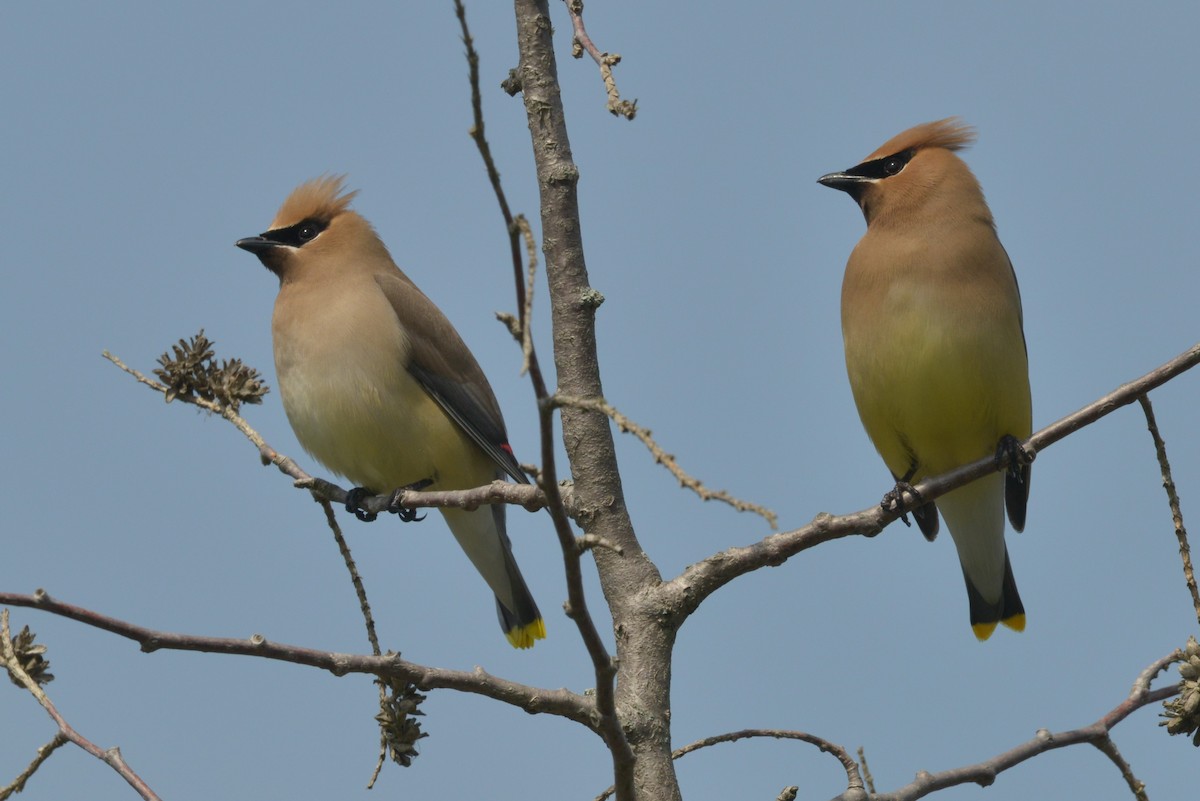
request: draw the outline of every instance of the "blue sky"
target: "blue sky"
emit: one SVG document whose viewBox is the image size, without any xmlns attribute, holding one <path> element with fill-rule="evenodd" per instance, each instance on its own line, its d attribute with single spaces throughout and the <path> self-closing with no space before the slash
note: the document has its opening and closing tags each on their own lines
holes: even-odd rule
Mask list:
<svg viewBox="0 0 1200 801">
<path fill-rule="evenodd" d="M 77 3 L 7 5 L 0 37 L 5 173 L 0 212 L 6 232 L 0 312 L 8 352 L 0 396 L 5 527 L 0 589 L 49 593 L 146 626 L 200 634 L 265 637 L 329 650 L 366 651 L 355 599 L 319 511 L 224 422 L 160 400 L 99 357 L 106 348 L 146 371 L 173 341 L 204 327 L 223 357 L 242 357 L 275 384 L 268 323 L 276 280 L 232 242 L 263 230 L 291 187 L 324 171 L 344 172 L 396 259 L 456 324 L 492 380 L 519 456 L 536 458 L 536 414 L 517 350 L 492 313 L 514 308 L 503 226 L 471 139 L 465 63 L 451 3 Z M 900 129 L 957 113 L 980 129 L 979 143 L 964 155 L 982 183 L 1023 289 L 1036 427 L 1046 425 L 1181 352 L 1197 340 L 1195 241 L 1200 9 L 1194 3 L 1122 4 L 811 3 L 696 4 L 588 3 L 589 30 L 601 48 L 622 53 L 617 82 L 641 110 L 633 124 L 608 116 L 594 65 L 569 59 L 569 19 L 552 3 L 592 284 L 607 297 L 597 320 L 606 396 L 706 482 L 775 509 L 784 528 L 875 504 L 890 481 L 857 420 L 843 366 L 837 303 L 843 265 L 864 224 L 853 202 L 814 183 L 822 173 L 851 166 Z M 679 634 L 673 686 L 674 744 L 752 726 L 802 729 L 866 752 L 880 790 L 998 753 L 1035 734 L 1089 724 L 1122 700 L 1137 672 L 1196 632 L 1152 447 L 1135 405 L 1040 454 L 1025 533 L 1008 537 L 1030 627 L 980 644 L 970 635 L 961 576 L 948 536 L 932 544 L 897 524 L 875 539 L 847 538 L 740 580 L 708 601 Z M 388 767 L 372 796 L 363 791 L 375 758 L 375 695 L 368 680 L 242 658 L 155 652 L 72 622 L 14 609 L 51 649 L 54 701 L 83 734 L 122 753 L 164 798 L 590 798 L 610 783 L 602 743 L 578 726 L 444 691 L 429 697 L 421 756 L 410 770 Z M 548 620 L 550 639 L 531 652 L 513 652 L 497 631 L 489 595 L 436 516 L 419 526 L 346 524 L 387 646 L 420 663 L 487 671 L 544 687 L 589 688 L 587 654 L 558 607 L 566 595 L 557 543 L 545 516 L 509 513 L 518 558 Z M 715 551 L 768 535 L 763 521 L 684 494 L 629 436 L 617 442 L 630 509 L 641 541 L 668 577 Z M 845 782 L 835 761 L 805 746 L 755 741 L 690 754 L 678 766 L 685 798 L 768 798 L 794 783 L 813 799 L 835 795 Z M 467 8 L 481 56 L 488 131 L 512 206 L 537 221 L 537 192 L 522 104 L 497 88 L 517 58 L 511 7 L 473 2 Z M 1094 748 L 1067 748 L 1003 774 L 986 798 L 1128 798 L 1116 769 Z M 1183 798 L 1195 788 L 1198 753 L 1181 738 L 1165 738 L 1152 707 L 1123 722 L 1114 737 L 1153 798 Z M 1193 531 L 1200 530 L 1199 376 L 1188 374 L 1152 395 Z M 132 791 L 102 764 L 75 750 L 56 754 L 22 798 L 129 799 Z M 9 782 L 53 731 L 33 700 L 12 688 L 0 694 L 0 782 Z M 273 394 L 246 415 L 270 443 L 310 467 Z M 544 288 L 534 314 L 544 364 L 551 364 Z M 984 797 L 970 785 L 937 795 L 943 800 Z M 603 606 L 590 569 L 592 607 Z"/>
</svg>

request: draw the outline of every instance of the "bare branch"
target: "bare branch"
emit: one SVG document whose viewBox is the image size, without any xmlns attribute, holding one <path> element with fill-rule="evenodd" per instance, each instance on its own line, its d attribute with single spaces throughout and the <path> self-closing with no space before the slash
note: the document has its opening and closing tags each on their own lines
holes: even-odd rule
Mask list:
<svg viewBox="0 0 1200 801">
<path fill-rule="evenodd" d="M 11 677 L 29 691 L 55 722 L 58 727 L 60 735 L 107 764 L 132 786 L 140 796 L 148 801 L 157 801 L 160 799 L 124 760 L 118 747 L 102 749 L 74 729 L 61 714 L 39 685 L 23 668 L 15 652 L 9 630 L 9 611 L 3 608 L 0 612 L 0 656 Z"/>
<path fill-rule="evenodd" d="M 615 116 L 621 116 L 631 121 L 635 118 L 637 110 L 637 100 L 629 101 L 621 99 L 612 70 L 621 60 L 621 55 L 614 53 L 601 52 L 589 36 L 583 21 L 583 0 L 563 0 L 570 15 L 574 32 L 572 54 L 578 60 L 585 50 L 598 65 L 607 95 L 607 110 Z"/>
<path fill-rule="evenodd" d="M 505 503 L 524 507 L 527 511 L 535 511 L 547 505 L 547 498 L 539 487 L 529 484 L 517 484 L 498 480 L 481 487 L 462 490 L 430 491 L 404 490 L 398 497 L 399 505 L 409 508 L 453 508 L 473 510 L 482 505 L 497 503 Z M 344 505 L 347 495 L 346 490 L 324 479 L 310 478 L 295 483 L 297 487 L 309 489 L 318 499 Z M 388 511 L 393 494 L 368 496 L 358 503 L 359 508 L 372 512 L 381 513 Z M 560 493 L 570 496 L 569 488 L 560 487 Z"/>
<path fill-rule="evenodd" d="M 674 594 L 679 600 L 680 622 L 695 610 L 703 600 L 729 581 L 765 566 L 776 566 L 802 551 L 825 542 L 853 535 L 874 536 L 903 513 L 912 510 L 910 505 L 886 510 L 877 505 L 858 512 L 837 516 L 820 513 L 807 526 L 770 536 L 752 545 L 728 549 L 690 566 L 676 578 L 661 585 L 660 592 Z M 1031 456 L 1078 430 L 1095 422 L 1200 363 L 1200 343 L 1177 357 L 1133 381 L 1125 384 L 1094 402 L 1038 431 L 1022 444 Z M 988 456 L 973 463 L 922 481 L 915 488 L 924 501 L 929 501 L 982 476 L 1001 468 L 993 457 Z"/>
<path fill-rule="evenodd" d="M 1103 745 L 1113 728 L 1137 709 L 1177 695 L 1179 690 L 1177 685 L 1151 690 L 1146 677 L 1152 677 L 1182 656 L 1182 651 L 1176 651 L 1152 663 L 1138 678 L 1126 699 L 1091 725 L 1058 733 L 1051 733 L 1045 729 L 1039 730 L 1034 738 L 986 761 L 933 774 L 921 770 L 914 781 L 894 792 L 871 795 L 871 801 L 914 801 L 939 790 L 963 784 L 974 783 L 984 786 L 990 786 L 999 774 L 1025 761 L 1048 751 L 1083 743 L 1093 744 L 1112 758 L 1116 746 Z M 1135 794 L 1139 792 L 1140 785 L 1118 752 L 1114 761 L 1122 771 Z M 858 798 L 847 793 L 836 797 L 840 800 L 849 801 Z"/>
<path fill-rule="evenodd" d="M 520 375 L 529 373 L 534 355 L 534 349 L 532 339 L 531 322 L 536 273 L 538 264 L 536 243 L 529 222 L 523 214 L 518 214 L 514 222 L 525 244 L 528 265 L 521 319 L 522 320 L 520 341 L 522 349 L 523 361 Z"/>
<path fill-rule="evenodd" d="M 681 486 L 694 492 L 704 501 L 715 500 L 723 502 L 742 512 L 752 512 L 764 518 L 774 531 L 777 527 L 778 519 L 775 513 L 763 506 L 739 499 L 723 490 L 712 490 L 682 469 L 673 454 L 666 453 L 652 437 L 652 432 L 632 421 L 602 398 L 584 398 L 556 395 L 550 399 L 554 405 L 590 409 L 603 413 L 611 419 L 622 432 L 634 434 L 652 454 L 656 463 L 663 465 L 679 482 Z"/>
<path fill-rule="evenodd" d="M 1190 593 L 1198 622 L 1200 622 L 1200 594 L 1198 590 L 1190 554 L 1190 549 L 1179 500 L 1166 451 L 1165 444 L 1160 435 L 1151 403 L 1148 396 L 1142 395 L 1138 399 L 1142 406 L 1147 420 L 1148 429 L 1154 442 L 1162 476 L 1163 486 L 1166 492 L 1178 542 L 1186 585 Z"/>
<path fill-rule="evenodd" d="M 59 730 L 52 739 L 46 744 L 37 749 L 37 754 L 28 766 L 8 785 L 0 789 L 0 801 L 5 801 L 14 795 L 23 791 L 28 781 L 53 752 L 70 740 Z"/>
<path fill-rule="evenodd" d="M 866 785 L 867 792 L 872 795 L 876 792 L 873 778 L 865 754 L 865 750 L 861 745 L 857 750 L 858 759 L 861 765 L 863 777 Z"/>
<path fill-rule="evenodd" d="M 521 506 L 532 512 L 547 506 L 546 494 L 536 486 L 497 481 L 483 487 L 461 490 L 420 492 L 411 490 L 404 491 L 399 498 L 401 505 L 411 508 L 456 508 L 472 510 L 483 504 L 502 503 Z M 309 490 L 317 499 L 339 504 L 346 503 L 347 491 L 333 482 L 310 475 L 292 459 L 275 451 L 247 421 L 232 409 L 211 401 L 180 395 L 174 400 L 193 405 L 225 418 L 255 445 L 264 464 L 275 464 L 279 470 L 293 479 L 295 487 Z M 127 365 L 111 353 L 104 351 L 103 356 L 140 382 L 161 393 L 166 393 L 169 388 Z M 393 496 L 389 493 L 364 498 L 358 506 L 368 511 L 379 513 L 387 511 Z M 570 486 L 558 486 L 558 495 L 569 516 L 574 516 L 573 495 Z"/>
<path fill-rule="evenodd" d="M 461 0 L 455 0 L 456 13 L 460 22 L 470 70 L 475 141 L 484 160 L 508 230 L 518 305 L 524 371 L 528 372 L 538 403 L 542 468 L 538 477 L 562 552 L 568 595 L 564 610 L 575 624 L 593 665 L 595 684 L 596 731 L 603 737 L 614 761 L 614 769 L 619 781 L 632 788 L 632 753 L 617 715 L 614 688 L 617 666 L 607 650 L 588 607 L 582 576 L 581 550 L 577 547 L 568 512 L 557 477 L 554 440 L 553 411 L 545 402 L 549 394 L 531 334 L 532 293 L 536 253 L 532 232 L 523 216 L 513 220 L 486 141 L 479 92 L 478 56 L 475 52 Z M 534 49 L 547 46 L 536 36 L 530 37 L 527 25 L 532 22 L 538 28 L 537 20 L 547 21 L 543 0 L 540 7 L 522 8 L 519 2 L 516 11 L 523 76 L 532 45 Z M 541 76 L 555 82 L 552 90 L 556 91 L 552 44 L 547 54 L 539 57 Z M 524 236 L 530 260 L 527 284 L 523 281 L 518 235 Z M 534 112 L 530 102 L 530 92 L 539 93 L 539 80 L 523 81 L 527 111 L 533 127 Z M 534 151 L 540 175 L 543 167 L 543 156 L 535 144 Z M 569 155 L 569 147 L 564 125 L 561 142 Z M 561 102 L 556 93 L 557 115 L 561 117 Z M 543 228 L 547 219 L 543 199 Z"/>
<path fill-rule="evenodd" d="M 311 480 L 311 476 L 305 472 L 290 458 L 276 452 L 265 441 L 237 412 L 228 406 L 192 396 L 178 395 L 173 400 L 191 404 L 212 413 L 218 414 L 230 422 L 250 440 L 258 450 L 263 464 L 274 464 L 283 472 L 297 481 Z M 102 356 L 143 384 L 165 395 L 169 392 L 169 388 L 163 384 L 148 378 L 139 371 L 129 367 L 119 358 L 105 350 Z"/>
<path fill-rule="evenodd" d="M 1137 801 L 1149 801 L 1145 789 L 1144 783 L 1137 779 L 1133 773 L 1131 767 L 1121 754 L 1111 737 L 1107 735 L 1091 743 L 1109 758 L 1119 770 Z"/>
<path fill-rule="evenodd" d="M 142 651 L 149 653 L 162 649 L 248 656 L 274 660 L 323 669 L 338 677 L 353 673 L 389 677 L 409 682 L 422 689 L 451 689 L 491 698 L 533 713 L 555 714 L 596 730 L 597 716 L 591 699 L 562 689 L 556 690 L 525 685 L 491 675 L 479 667 L 470 672 L 428 667 L 402 659 L 398 654 L 362 655 L 332 652 L 273 642 L 258 634 L 245 639 L 181 634 L 150 629 L 59 601 L 41 589 L 30 595 L 0 591 L 0 605 L 35 608 L 122 636 L 138 643 Z"/>
<path fill-rule="evenodd" d="M 823 738 L 800 731 L 773 729 L 746 729 L 701 739 L 672 751 L 671 759 L 675 760 L 695 751 L 718 744 L 753 738 L 766 738 L 798 740 L 816 746 L 821 752 L 833 755 L 841 764 L 847 775 L 847 798 L 857 798 L 866 799 L 863 782 L 858 769 L 858 765 L 845 749 Z M 603 801 L 613 794 L 614 788 L 609 787 L 595 798 L 595 801 Z M 858 796 L 851 795 L 857 789 L 862 795 Z"/>
<path fill-rule="evenodd" d="M 349 547 L 337 522 L 335 512 L 328 500 L 314 496 L 325 514 L 327 524 L 333 535 L 350 577 L 357 596 L 373 655 L 379 656 L 382 652 L 379 643 L 372 612 L 362 579 Z M 390 705 L 389 686 L 381 679 L 376 679 L 379 695 L 381 726 L 379 753 L 375 767 L 367 783 L 368 789 L 372 789 L 386 760 L 389 750 L 388 724 L 394 724 L 394 716 L 389 714 Z M 412 723 L 416 728 L 415 736 L 420 737 L 419 724 Z M 403 762 L 407 757 L 407 752 L 403 753 L 399 761 Z"/>
</svg>

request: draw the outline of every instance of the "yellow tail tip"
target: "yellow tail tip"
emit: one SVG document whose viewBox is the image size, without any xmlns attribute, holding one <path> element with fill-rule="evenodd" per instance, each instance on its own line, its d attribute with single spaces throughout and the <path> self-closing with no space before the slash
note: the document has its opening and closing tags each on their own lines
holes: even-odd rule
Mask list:
<svg viewBox="0 0 1200 801">
<path fill-rule="evenodd" d="M 976 637 L 980 641 L 985 641 L 990 638 L 998 623 L 994 622 L 989 622 L 973 623 L 971 627 Z"/>
<path fill-rule="evenodd" d="M 1026 622 L 1026 618 L 1024 613 L 1013 615 L 1001 621 L 1006 627 L 1018 632 L 1022 632 L 1025 630 Z"/>
<path fill-rule="evenodd" d="M 976 638 L 980 641 L 985 641 L 990 638 L 997 626 L 997 621 L 973 623 L 972 628 Z M 1023 632 L 1026 625 L 1026 618 L 1024 613 L 1019 613 L 998 621 L 1008 628 L 1018 632 Z"/>
<path fill-rule="evenodd" d="M 508 640 L 513 647 L 520 649 L 527 649 L 533 647 L 535 641 L 547 637 L 543 619 L 539 618 L 531 623 L 511 629 L 505 633 Z"/>
</svg>

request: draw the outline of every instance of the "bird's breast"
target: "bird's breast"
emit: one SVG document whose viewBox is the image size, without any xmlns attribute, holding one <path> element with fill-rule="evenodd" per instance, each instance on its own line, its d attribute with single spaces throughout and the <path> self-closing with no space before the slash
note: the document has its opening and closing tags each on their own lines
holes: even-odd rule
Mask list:
<svg viewBox="0 0 1200 801">
<path fill-rule="evenodd" d="M 855 400 L 867 432 L 893 472 L 901 476 L 917 461 L 917 478 L 947 470 L 992 452 L 1002 435 L 1027 436 L 1031 426 L 1027 365 L 1018 298 L 1014 287 L 971 269 L 945 269 L 920 261 L 930 255 L 918 249 L 887 264 L 850 260 L 843 289 L 843 330 L 847 367 Z"/>
<path fill-rule="evenodd" d="M 466 437 L 407 371 L 410 355 L 409 340 L 392 307 L 373 280 L 356 287 L 347 283 L 304 287 L 303 291 L 290 292 L 285 284 L 277 300 L 273 322 L 274 354 L 281 398 L 290 423 L 301 445 L 327 468 L 363 486 L 381 493 L 425 479 L 435 479 L 435 488 L 448 488 L 443 479 L 456 473 L 457 464 L 468 462 Z"/>
</svg>

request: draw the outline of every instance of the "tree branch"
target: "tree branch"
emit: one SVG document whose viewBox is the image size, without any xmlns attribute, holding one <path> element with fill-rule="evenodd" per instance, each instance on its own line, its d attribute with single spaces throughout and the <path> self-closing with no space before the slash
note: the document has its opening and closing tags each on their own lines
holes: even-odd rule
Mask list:
<svg viewBox="0 0 1200 801">
<path fill-rule="evenodd" d="M 1043 729 L 1032 739 L 983 762 L 932 774 L 921 770 L 914 781 L 894 792 L 872 795 L 870 801 L 914 801 L 939 790 L 967 783 L 975 783 L 985 787 L 991 785 L 999 774 L 1033 757 L 1052 750 L 1082 743 L 1090 743 L 1109 753 L 1101 744 L 1109 738 L 1110 731 L 1133 712 L 1146 705 L 1159 702 L 1179 693 L 1178 685 L 1152 690 L 1148 687 L 1151 679 L 1172 663 L 1182 658 L 1182 652 L 1177 650 L 1151 664 L 1139 676 L 1127 698 L 1093 724 L 1055 734 Z M 837 796 L 835 801 L 857 801 L 857 797 L 848 793 Z M 1132 778 L 1129 785 L 1141 784 Z M 1125 761 L 1119 760 L 1118 767 Z"/>
<path fill-rule="evenodd" d="M 27 767 L 8 785 L 0 789 L 0 801 L 5 801 L 15 794 L 23 791 L 28 781 L 53 752 L 69 741 L 65 734 L 60 729 L 49 742 L 37 749 L 37 754 Z"/>
<path fill-rule="evenodd" d="M 523 369 L 528 371 L 538 406 L 542 467 L 538 480 L 561 548 L 568 596 L 564 609 L 569 619 L 574 622 L 592 663 L 595 681 L 595 717 L 593 729 L 604 739 L 616 764 L 625 762 L 629 747 L 617 716 L 614 698 L 615 665 L 604 644 L 588 607 L 583 584 L 581 560 L 582 549 L 578 546 L 557 477 L 554 437 L 553 410 L 544 402 L 549 394 L 537 354 L 532 342 L 531 321 L 535 250 L 532 246 L 532 233 L 523 217 L 513 219 L 484 134 L 484 123 L 479 95 L 478 56 L 475 51 L 461 0 L 454 0 L 468 59 L 475 122 L 472 132 L 485 164 L 508 229 L 519 315 L 517 329 L 514 334 L 522 344 Z M 523 235 L 526 241 L 530 254 L 529 284 L 525 285 L 518 241 Z M 518 8 L 517 17 L 520 41 L 521 13 Z"/>
<path fill-rule="evenodd" d="M 795 730 L 765 729 L 745 729 L 701 739 L 673 751 L 671 756 L 674 761 L 695 751 L 718 744 L 752 738 L 766 738 L 798 740 L 817 746 L 821 752 L 831 754 L 841 763 L 847 774 L 848 786 L 847 793 L 848 797 L 855 789 L 863 791 L 863 782 L 855 761 L 844 748 L 817 736 Z M 594 801 L 605 801 L 613 792 L 613 787 L 609 787 L 596 797 Z M 864 791 L 862 801 L 866 798 Z"/>
<path fill-rule="evenodd" d="M 591 699 L 562 689 L 556 690 L 525 685 L 488 674 L 480 668 L 470 672 L 428 667 L 404 660 L 398 654 L 362 655 L 332 652 L 273 642 L 257 634 L 247 639 L 199 636 L 154 630 L 59 601 L 41 590 L 31 595 L 0 592 L 0 605 L 35 608 L 122 636 L 138 643 L 142 651 L 149 653 L 162 649 L 248 656 L 269 659 L 323 669 L 339 677 L 353 673 L 368 674 L 407 681 L 422 689 L 451 689 L 491 698 L 533 713 L 547 713 L 566 718 L 596 730 L 596 713 Z"/>
<path fill-rule="evenodd" d="M 650 452 L 656 463 L 663 465 L 681 485 L 697 494 L 703 501 L 716 500 L 727 504 L 740 512 L 751 512 L 764 518 L 773 530 L 777 528 L 778 516 L 766 507 L 734 497 L 725 490 L 711 490 L 681 467 L 673 454 L 668 453 L 653 439 L 651 431 L 631 420 L 602 398 L 579 398 L 555 394 L 550 400 L 555 407 L 569 406 L 600 411 L 610 418 L 622 432 L 634 434 Z"/>
<path fill-rule="evenodd" d="M 618 664 L 601 665 L 598 645 L 585 635 L 597 671 L 596 705 L 603 715 L 604 738 L 612 756 L 617 796 L 623 801 L 634 799 L 637 785 L 655 790 L 663 801 L 680 797 L 665 746 L 669 741 L 670 648 L 675 633 L 662 627 L 636 603 L 643 590 L 662 579 L 636 540 L 625 504 L 611 430 L 604 415 L 587 410 L 561 410 L 562 438 L 575 480 L 577 519 L 586 532 L 618 546 L 621 555 L 607 549 L 593 551 L 617 636 Z M 579 171 L 573 160 L 558 79 L 547 0 L 515 0 L 519 57 L 517 69 L 528 121 L 539 186 L 542 239 L 550 297 L 558 391 L 579 397 L 603 397 L 593 319 L 601 297 L 589 284 L 583 249 L 577 190 Z M 548 431 L 553 412 L 543 385 L 537 391 L 543 434 Z M 569 559 L 564 517 L 556 525 L 570 577 L 574 567 Z M 543 436 L 543 457 L 552 455 L 551 443 Z M 620 680 L 613 687 L 613 677 L 619 670 Z"/>
<path fill-rule="evenodd" d="M 422 491 L 406 490 L 399 497 L 400 505 L 411 508 L 456 508 L 472 510 L 483 504 L 502 503 L 521 506 L 530 512 L 543 508 L 549 503 L 545 493 L 537 486 L 498 481 L 472 489 L 443 491 Z M 310 475 L 291 458 L 278 452 L 239 414 L 228 406 L 193 396 L 178 395 L 172 400 L 193 405 L 222 417 L 235 426 L 257 449 L 264 465 L 275 464 L 280 471 L 294 480 L 294 487 L 309 490 L 318 500 L 345 505 L 348 491 L 331 481 Z M 167 386 L 128 366 L 116 356 L 105 350 L 102 355 L 139 382 L 164 395 L 169 391 Z M 377 513 L 387 512 L 393 496 L 389 493 L 364 498 L 359 504 L 360 508 Z M 558 494 L 569 515 L 573 513 L 573 492 L 569 485 L 558 485 Z"/>
<path fill-rule="evenodd" d="M 671 607 L 679 610 L 679 625 L 711 594 L 734 579 L 765 566 L 778 566 L 802 551 L 825 542 L 853 535 L 873 536 L 914 506 L 910 499 L 902 508 L 886 510 L 878 506 L 841 516 L 819 513 L 810 524 L 794 530 L 772 535 L 752 545 L 727 549 L 688 567 L 682 574 L 661 586 L 658 593 L 674 596 L 678 602 Z M 1023 445 L 1031 456 L 1078 430 L 1097 421 L 1200 363 L 1199 344 L 1157 368 L 1033 434 Z M 1001 468 L 993 457 L 989 456 L 944 474 L 923 480 L 915 488 L 925 503 L 969 482 Z"/>
<path fill-rule="evenodd" d="M 1190 554 L 1190 549 L 1187 534 L 1182 515 L 1180 502 L 1175 486 L 1169 461 L 1167 456 L 1165 444 L 1160 435 L 1151 403 L 1147 395 L 1138 397 L 1146 417 L 1148 429 L 1154 442 L 1163 482 L 1163 487 L 1166 492 L 1178 542 L 1186 586 L 1189 590 L 1198 622 L 1200 622 L 1200 599 Z"/>
<path fill-rule="evenodd" d="M 571 19 L 574 33 L 572 55 L 578 59 L 586 51 L 598 65 L 607 95 L 607 110 L 615 116 L 621 116 L 631 121 L 635 118 L 637 110 L 637 100 L 630 101 L 621 100 L 612 70 L 621 60 L 621 56 L 615 53 L 601 52 L 592 40 L 587 32 L 583 19 L 583 0 L 564 0 Z"/>
<path fill-rule="evenodd" d="M 145 801 L 160 801 L 158 797 L 143 780 L 125 761 L 118 747 L 102 749 L 74 729 L 66 720 L 38 684 L 22 667 L 15 653 L 10 635 L 8 610 L 4 609 L 0 611 L 0 656 L 10 676 L 29 691 L 55 722 L 61 736 L 108 765 L 130 784 Z M 42 760 L 54 749 L 48 746 Z"/>
</svg>

